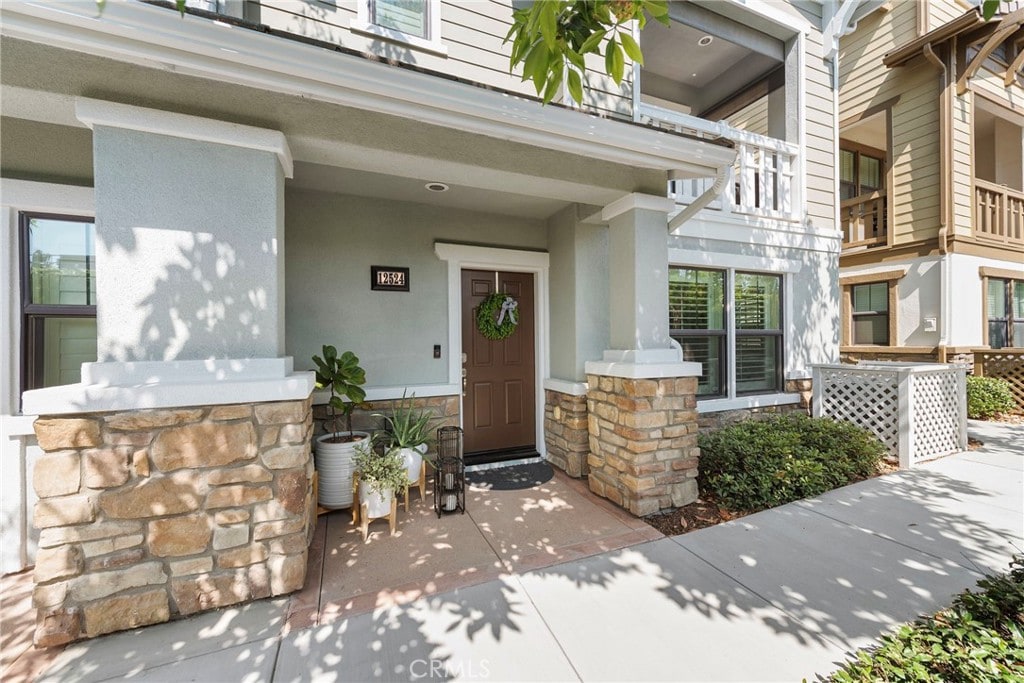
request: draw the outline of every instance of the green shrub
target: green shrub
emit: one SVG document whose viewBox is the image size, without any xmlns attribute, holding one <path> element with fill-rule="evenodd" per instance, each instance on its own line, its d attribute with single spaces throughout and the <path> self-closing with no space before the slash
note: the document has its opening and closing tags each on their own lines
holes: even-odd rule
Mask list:
<svg viewBox="0 0 1024 683">
<path fill-rule="evenodd" d="M 966 387 L 968 416 L 973 419 L 988 419 L 999 413 L 1009 413 L 1015 408 L 1015 402 L 1009 383 L 1005 380 L 997 378 L 987 377 L 967 376 L 967 382 Z"/>
<path fill-rule="evenodd" d="M 1017 557 L 1012 562 L 1008 573 L 979 580 L 977 592 L 966 591 L 955 598 L 951 608 L 902 627 L 895 633 L 884 637 L 877 647 L 856 653 L 856 659 L 847 663 L 828 680 L 838 683 L 893 681 L 1024 681 L 1024 557 Z"/>
<path fill-rule="evenodd" d="M 854 424 L 795 414 L 741 422 L 701 436 L 698 441 L 701 451 L 698 481 L 703 494 L 712 496 L 721 504 L 734 511 L 754 511 L 817 495 L 875 473 L 886 448 L 871 434 Z"/>
</svg>

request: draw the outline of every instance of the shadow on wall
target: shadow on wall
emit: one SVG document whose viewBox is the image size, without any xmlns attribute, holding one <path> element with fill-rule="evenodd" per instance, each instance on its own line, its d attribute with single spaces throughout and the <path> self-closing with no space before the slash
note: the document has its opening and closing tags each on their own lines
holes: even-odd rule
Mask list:
<svg viewBox="0 0 1024 683">
<path fill-rule="evenodd" d="M 269 310 L 273 303 L 267 288 L 247 286 L 254 280 L 248 275 L 244 284 L 232 279 L 232 273 L 249 271 L 254 267 L 229 244 L 218 240 L 208 233 L 136 228 L 129 243 L 118 243 L 117 249 L 131 252 L 138 241 L 164 242 L 162 272 L 152 280 L 152 285 L 135 304 L 138 317 L 136 339 L 131 341 L 131 332 L 121 327 L 114 338 L 101 333 L 100 358 L 126 361 L 250 357 L 260 357 L 259 349 L 276 344 L 276 330 L 265 331 L 261 324 L 276 315 Z M 269 253 L 272 246 L 265 242 L 258 246 L 262 252 Z M 277 285 L 270 283 L 270 292 Z"/>
</svg>

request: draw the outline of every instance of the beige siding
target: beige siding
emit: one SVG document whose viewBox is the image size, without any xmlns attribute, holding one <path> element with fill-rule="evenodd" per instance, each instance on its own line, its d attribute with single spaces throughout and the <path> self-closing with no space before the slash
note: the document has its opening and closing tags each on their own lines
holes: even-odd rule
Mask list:
<svg viewBox="0 0 1024 683">
<path fill-rule="evenodd" d="M 902 72 L 898 69 L 890 70 L 881 63 L 884 54 L 912 39 L 916 32 L 916 2 L 896 2 L 890 11 L 877 11 L 861 20 L 853 33 L 841 39 L 839 56 L 840 62 L 840 120 L 861 114 L 870 107 L 900 94 L 904 88 Z"/>
<path fill-rule="evenodd" d="M 493 87 L 529 95 L 537 95 L 532 82 L 522 82 L 521 73 L 509 74 L 509 44 L 502 44 L 511 24 L 512 0 L 477 0 L 473 2 L 441 2 L 441 41 L 448 55 L 442 55 L 350 30 L 350 22 L 357 17 L 355 2 L 338 3 L 315 0 L 290 0 L 286 2 L 264 2 L 259 19 L 261 23 L 277 30 L 311 38 L 357 51 L 375 55 Z M 603 60 L 588 63 L 586 107 L 602 113 L 629 118 L 632 100 L 630 78 L 618 87 L 603 72 Z"/>
<path fill-rule="evenodd" d="M 835 119 L 834 102 L 831 86 L 832 79 L 830 67 L 823 57 L 824 52 L 820 24 L 806 34 L 804 59 L 805 71 L 803 111 L 805 129 L 803 159 L 807 182 L 805 199 L 808 215 L 816 225 L 834 227 L 836 202 L 834 149 L 836 140 L 834 126 Z M 815 6 L 820 12 L 820 6 L 807 5 L 805 11 Z M 802 18 L 807 15 L 799 14 Z"/>
<path fill-rule="evenodd" d="M 959 0 L 927 0 L 928 4 L 928 30 L 933 30 L 964 14 L 971 6 L 967 3 Z"/>
<path fill-rule="evenodd" d="M 763 96 L 724 120 L 728 125 L 742 130 L 761 135 L 768 135 L 768 98 Z"/>
<path fill-rule="evenodd" d="M 953 113 L 953 214 L 954 229 L 957 234 L 971 235 L 973 223 L 973 153 L 973 93 L 967 92 L 962 96 L 954 98 Z"/>
<path fill-rule="evenodd" d="M 939 72 L 922 58 L 915 59 L 905 66 L 889 69 L 882 64 L 884 54 L 912 40 L 917 34 L 917 2 L 895 2 L 889 11 L 878 11 L 863 19 L 853 33 L 843 38 L 840 47 L 840 121 L 853 120 L 875 107 L 898 98 L 891 108 L 891 138 L 893 191 L 889 203 L 891 242 L 896 245 L 936 237 L 939 227 L 940 161 L 939 136 L 939 109 L 940 81 Z"/>
</svg>

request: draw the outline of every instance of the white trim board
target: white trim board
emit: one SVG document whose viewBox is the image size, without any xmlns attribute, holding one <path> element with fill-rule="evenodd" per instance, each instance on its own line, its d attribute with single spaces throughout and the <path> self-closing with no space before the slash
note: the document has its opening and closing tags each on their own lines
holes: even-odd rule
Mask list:
<svg viewBox="0 0 1024 683">
<path fill-rule="evenodd" d="M 94 99 L 80 97 L 75 100 L 75 112 L 78 119 L 90 129 L 100 126 L 131 130 L 268 152 L 276 155 L 286 178 L 294 177 L 294 166 L 291 152 L 284 134 L 278 131 L 200 117 Z"/>
<path fill-rule="evenodd" d="M 535 409 L 536 449 L 541 456 L 546 456 L 546 447 L 544 437 L 544 380 L 548 377 L 550 364 L 549 339 L 549 253 L 542 252 L 474 246 L 441 242 L 435 242 L 434 248 L 438 258 L 447 263 L 448 275 L 449 383 L 459 386 L 460 406 L 460 424 L 464 414 L 461 391 L 462 380 L 461 299 L 461 270 L 478 268 L 512 272 L 533 273 L 535 278 Z"/>
</svg>

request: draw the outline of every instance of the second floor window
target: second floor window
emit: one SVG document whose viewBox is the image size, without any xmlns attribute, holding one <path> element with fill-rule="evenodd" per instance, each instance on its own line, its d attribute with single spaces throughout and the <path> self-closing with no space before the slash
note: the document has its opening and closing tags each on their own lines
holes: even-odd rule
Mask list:
<svg viewBox="0 0 1024 683">
<path fill-rule="evenodd" d="M 429 19 L 430 3 L 425 0 L 369 0 L 369 9 L 370 23 L 380 27 L 396 31 L 404 35 L 413 36 L 429 40 L 435 37 L 429 35 Z"/>
<path fill-rule="evenodd" d="M 91 218 L 24 213 L 20 215 L 22 254 L 22 305 L 23 319 L 22 386 L 24 390 L 80 382 L 80 364 L 97 360 L 95 252 L 95 228 Z"/>
<path fill-rule="evenodd" d="M 991 348 L 1015 347 L 1024 345 L 1024 280 L 989 278 L 987 282 L 986 303 L 988 331 L 988 343 Z"/>
<path fill-rule="evenodd" d="M 883 188 L 884 178 L 884 159 L 880 156 L 874 156 L 863 152 L 846 149 L 840 149 L 840 200 L 847 200 L 876 192 Z"/>
</svg>

